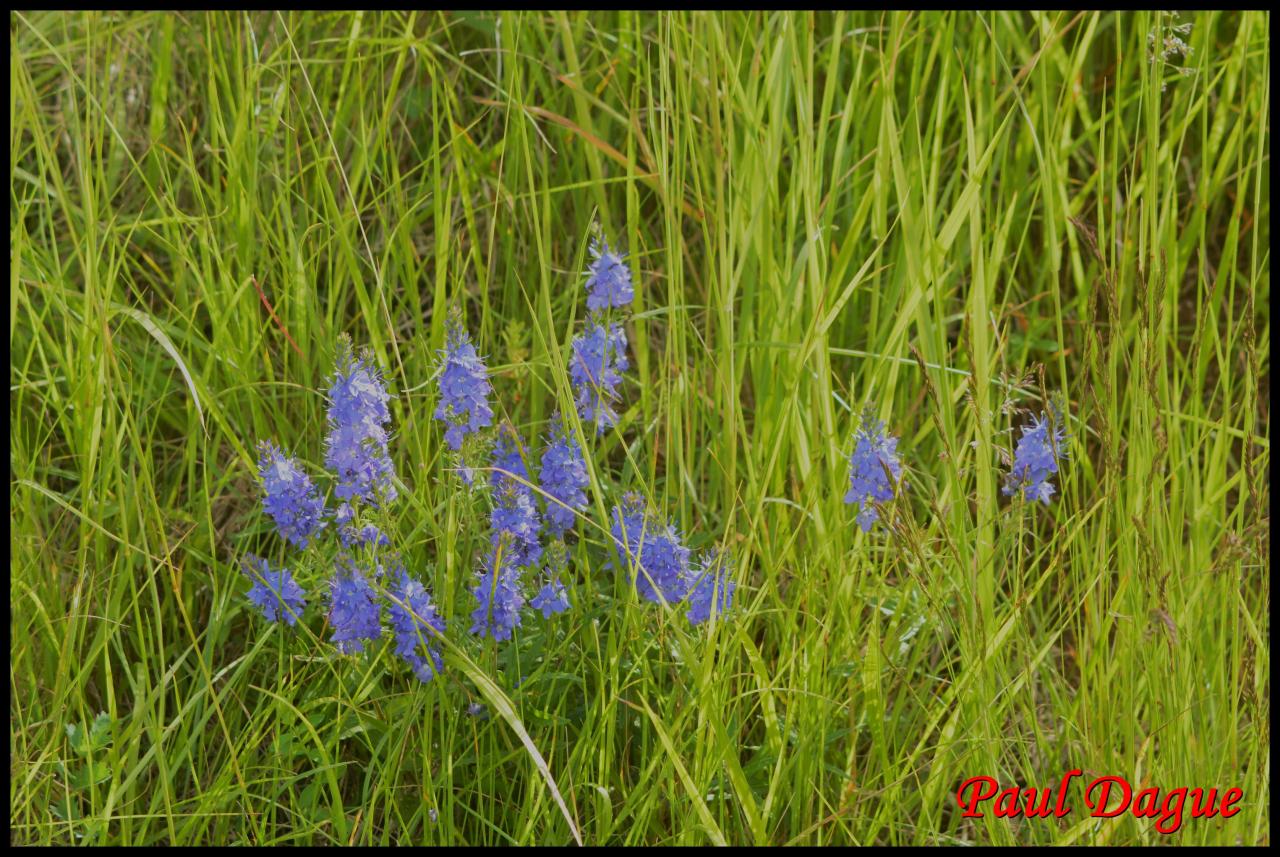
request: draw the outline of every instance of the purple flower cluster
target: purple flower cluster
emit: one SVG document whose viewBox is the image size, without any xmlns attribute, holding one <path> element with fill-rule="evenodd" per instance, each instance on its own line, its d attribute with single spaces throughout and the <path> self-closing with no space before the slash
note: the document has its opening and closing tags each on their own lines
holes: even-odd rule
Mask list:
<svg viewBox="0 0 1280 857">
<path fill-rule="evenodd" d="M 388 454 L 388 435 L 386 426 L 390 419 L 387 393 L 380 372 L 368 355 L 356 356 L 345 339 L 340 348 L 335 372 L 330 384 L 325 463 L 337 476 L 336 496 L 348 501 L 362 500 L 380 505 L 393 501 L 397 494 L 393 481 L 394 469 Z"/>
<path fill-rule="evenodd" d="M 471 632 L 506 640 L 519 622 L 519 610 L 525 603 L 519 570 L 536 568 L 543 556 L 539 504 L 534 495 L 528 457 L 518 431 L 505 423 L 500 429 L 492 453 L 491 555 L 485 560 L 474 593 L 477 603 Z M 622 258 L 603 240 L 591 246 L 593 260 L 587 273 L 587 303 L 591 316 L 584 331 L 573 339 L 568 367 L 576 407 L 583 420 L 594 423 L 597 435 L 617 424 L 618 387 L 628 366 L 626 335 L 620 323 L 609 321 L 609 312 L 629 305 L 634 298 L 630 272 Z M 460 452 L 466 436 L 492 423 L 489 395 L 492 391 L 483 363 L 455 317 L 451 324 L 440 379 L 440 403 L 435 415 L 449 423 L 445 443 Z M 563 537 L 574 525 L 576 511 L 586 508 L 587 467 L 580 444 L 570 436 L 558 413 L 554 417 L 540 458 L 537 488 L 546 495 L 545 512 L 546 530 L 554 545 L 563 546 Z M 554 574 L 532 599 L 531 606 L 549 616 L 569 608 L 566 588 Z M 665 543 L 658 538 L 652 561 L 663 575 L 668 573 L 659 560 Z M 471 483 L 469 470 L 464 467 L 464 482 Z"/>
<path fill-rule="evenodd" d="M 334 631 L 331 640 L 343 654 L 363 652 L 364 641 L 376 641 L 382 634 L 381 611 L 376 594 L 363 571 L 351 563 L 340 563 L 337 573 L 330 581 L 330 608 L 328 619 Z"/>
<path fill-rule="evenodd" d="M 693 626 L 701 625 L 713 615 L 723 615 L 730 609 L 735 587 L 726 555 L 718 548 L 711 550 L 694 568 L 690 566 L 690 550 L 682 544 L 678 531 L 671 524 L 657 520 L 648 512 L 639 496 L 632 494 L 624 497 L 622 503 L 614 507 L 611 531 L 620 551 L 636 569 L 637 592 L 646 600 L 674 605 L 683 601 L 687 606 L 686 616 Z"/>
<path fill-rule="evenodd" d="M 336 511 L 328 518 L 323 494 L 297 463 L 274 444 L 262 445 L 258 467 L 264 490 L 263 504 L 282 536 L 297 547 L 311 548 L 330 522 L 339 545 L 335 567 L 332 553 L 320 556 L 334 570 L 328 582 L 327 622 L 333 642 L 342 653 L 358 653 L 390 631 L 396 653 L 423 683 L 434 678 L 444 665 L 437 644 L 446 625 L 422 582 L 410 576 L 391 549 L 386 509 L 397 496 L 395 473 L 389 454 L 390 398 L 381 371 L 366 350 L 358 355 L 344 339 L 329 383 L 324 463 L 332 473 Z M 475 600 L 470 632 L 504 642 L 512 637 L 526 605 L 548 618 L 570 609 L 565 537 L 587 505 L 588 470 L 583 446 L 556 411 L 544 436 L 536 475 L 519 432 L 508 423 L 498 428 L 491 459 L 490 549 L 481 560 L 471 592 Z M 629 367 L 626 336 L 619 313 L 634 301 L 631 273 L 622 256 L 602 240 L 592 245 L 586 288 L 589 319 L 572 343 L 568 371 L 577 412 L 601 434 L 618 424 L 619 387 Z M 695 626 L 730 607 L 734 586 L 717 554 L 690 571 L 691 552 L 673 523 L 652 515 L 634 495 L 614 509 L 611 531 L 635 573 L 637 590 L 644 600 L 672 604 L 687 602 L 687 616 Z M 468 475 L 494 424 L 493 389 L 484 363 L 456 313 L 448 320 L 438 373 L 439 399 L 433 415 L 445 424 L 444 441 L 459 456 Z M 265 560 L 253 559 L 256 576 L 248 598 L 269 620 L 295 623 L 306 605 L 304 590 L 287 570 L 273 571 Z M 538 494 L 549 498 L 544 519 L 548 543 L 544 546 Z M 538 578 L 536 595 L 527 600 L 524 575 Z"/>
<path fill-rule="evenodd" d="M 374 524 L 368 523 L 357 528 L 352 526 L 343 527 L 339 528 L 339 539 L 343 546 L 347 548 L 366 546 L 388 547 L 391 543 L 390 538 Z"/>
<path fill-rule="evenodd" d="M 506 538 L 509 552 L 505 561 L 517 568 L 535 566 L 540 559 L 542 550 L 539 538 L 540 523 L 533 492 L 514 476 L 531 483 L 525 462 L 525 447 L 517 431 L 511 425 L 503 425 L 494 449 L 491 483 L 494 487 L 494 505 L 491 513 L 492 543 L 496 549 L 500 539 Z"/>
<path fill-rule="evenodd" d="M 714 614 L 722 615 L 730 609 L 735 585 L 729 574 L 730 570 L 728 561 L 721 551 L 716 550 L 708 553 L 694 573 L 687 597 L 689 606 L 686 615 L 692 625 L 697 626 L 708 620 Z"/>
<path fill-rule="evenodd" d="M 509 639 L 514 629 L 521 624 L 520 611 L 526 601 L 520 585 L 519 568 L 510 562 L 511 552 L 509 545 L 510 536 L 502 536 L 489 554 L 483 560 L 476 584 L 472 591 L 478 605 L 471 615 L 473 622 L 470 632 L 482 637 L 488 635 L 500 642 Z"/>
<path fill-rule="evenodd" d="M 446 330 L 446 347 L 441 353 L 442 361 L 439 383 L 440 399 L 434 414 L 436 418 L 446 423 L 445 442 L 455 452 L 461 449 L 466 436 L 491 425 L 493 413 L 489 403 L 489 396 L 492 390 L 485 367 L 460 320 L 451 317 Z"/>
<path fill-rule="evenodd" d="M 618 415 L 613 406 L 620 398 L 617 388 L 622 379 L 620 374 L 629 368 L 626 352 L 627 340 L 621 325 L 615 323 L 607 325 L 598 319 L 588 323 L 587 328 L 573 340 L 569 371 L 570 381 L 575 391 L 575 400 L 579 413 L 584 421 L 595 423 L 598 435 L 617 424 Z"/>
<path fill-rule="evenodd" d="M 888 502 L 894 498 L 894 486 L 900 477 L 902 468 L 896 449 L 898 438 L 885 434 L 885 425 L 864 416 L 862 425 L 854 437 L 855 445 L 850 457 L 850 488 L 844 498 L 844 503 L 859 503 L 861 507 L 856 521 L 864 532 L 869 532 L 878 518 L 878 511 L 874 504 Z"/>
<path fill-rule="evenodd" d="M 547 501 L 545 515 L 548 530 L 555 538 L 561 538 L 573 527 L 575 520 L 574 510 L 583 510 L 587 503 L 585 489 L 589 481 L 582 449 L 575 438 L 569 433 L 558 411 L 552 419 L 540 461 L 540 485 L 546 493 L 559 502 Z"/>
<path fill-rule="evenodd" d="M 428 682 L 442 670 L 443 664 L 439 651 L 429 644 L 435 635 L 444 635 L 445 620 L 437 614 L 436 608 L 423 584 L 409 576 L 403 568 L 398 568 L 395 582 L 390 592 L 392 600 L 388 610 L 389 621 L 395 640 L 395 651 L 411 668 L 421 682 Z M 426 652 L 425 657 L 420 653 L 419 647 Z"/>
<path fill-rule="evenodd" d="M 636 569 L 636 586 L 641 597 L 653 602 L 676 603 L 683 599 L 688 589 L 690 550 L 682 543 L 678 531 L 669 523 L 656 521 L 645 509 L 641 498 L 636 495 L 628 495 L 613 510 L 613 521 L 611 532 L 621 552 Z"/>
<path fill-rule="evenodd" d="M 266 619 L 273 622 L 283 620 L 293 627 L 305 608 L 305 593 L 287 569 L 273 570 L 267 560 L 249 555 L 243 566 L 243 570 L 253 584 L 248 593 L 248 600 L 260 610 Z"/>
<path fill-rule="evenodd" d="M 508 423 L 504 423 L 499 430 L 492 454 L 492 467 L 490 483 L 496 490 L 506 485 L 511 485 L 523 490 L 530 490 L 523 482 L 532 482 L 526 464 L 527 451 L 518 430 Z"/>
<path fill-rule="evenodd" d="M 324 502 L 310 478 L 302 471 L 294 458 L 286 456 L 273 442 L 265 441 L 259 445 L 258 469 L 263 489 L 263 508 L 275 522 L 280 535 L 298 547 L 305 548 L 312 539 L 324 526 Z"/>
<path fill-rule="evenodd" d="M 542 549 L 539 539 L 539 520 L 530 492 L 519 490 L 515 485 L 507 484 L 497 490 L 495 497 L 495 504 L 491 514 L 492 542 L 495 548 L 503 540 L 507 544 L 505 561 L 516 568 L 536 566 L 541 556 Z"/>
<path fill-rule="evenodd" d="M 329 385 L 325 463 L 334 474 L 334 493 L 340 501 L 332 519 L 341 548 L 334 567 L 331 554 L 320 554 L 320 563 L 336 568 L 328 581 L 328 623 L 333 631 L 331 639 L 341 653 L 357 653 L 383 635 L 382 598 L 374 584 L 390 577 L 388 615 L 398 655 L 407 662 L 421 681 L 428 681 L 443 667 L 439 652 L 424 641 L 444 632 L 444 621 L 436 612 L 426 588 L 407 574 L 395 555 L 386 563 L 380 552 L 357 561 L 348 551 L 359 547 L 390 548 L 391 540 L 381 527 L 387 523 L 380 515 L 370 521 L 367 510 L 381 511 L 398 496 L 388 450 L 389 398 L 380 372 L 366 352 L 357 357 L 345 336 L 339 347 L 336 366 Z M 284 455 L 274 443 L 265 443 L 260 446 L 259 472 L 264 486 L 264 507 L 286 539 L 301 548 L 314 547 L 317 533 L 326 525 L 324 504 L 318 490 L 293 459 Z M 304 592 L 287 570 L 273 571 L 266 561 L 251 556 L 246 571 L 254 582 L 247 597 L 271 621 L 284 619 L 293 625 L 305 607 Z"/>
<path fill-rule="evenodd" d="M 344 341 L 329 385 L 325 463 L 334 474 L 335 513 L 328 519 L 324 494 L 296 461 L 272 442 L 260 445 L 257 466 L 263 489 L 263 507 L 284 539 L 298 548 L 313 548 L 330 522 L 341 546 L 329 587 L 328 621 L 335 645 L 344 653 L 359 652 L 383 635 L 385 617 L 397 654 L 423 683 L 432 680 L 444 666 L 438 646 L 446 624 L 423 583 L 411 577 L 393 553 L 387 506 L 398 495 L 389 451 L 390 397 L 380 371 L 366 350 L 358 356 Z M 589 472 L 583 443 L 557 410 L 547 426 L 536 468 L 519 432 L 508 422 L 494 428 L 493 385 L 458 313 L 448 320 L 438 373 L 439 399 L 433 415 L 444 423 L 444 442 L 462 462 L 465 481 L 493 439 L 489 488 L 475 493 L 489 499 L 490 542 L 474 577 L 470 633 L 500 641 L 511 640 L 526 606 L 548 618 L 570 609 L 566 537 L 588 505 Z M 611 509 L 609 531 L 641 600 L 680 607 L 695 628 L 731 611 L 736 587 L 727 553 L 713 548 L 696 563 L 675 522 L 652 511 L 639 495 L 629 494 Z M 588 319 L 572 342 L 567 369 L 576 412 L 599 435 L 619 424 L 620 388 L 628 363 L 624 314 L 635 298 L 630 268 L 603 238 L 592 245 L 586 284 Z M 904 483 L 897 438 L 868 412 L 853 438 L 845 503 L 858 505 L 856 524 L 868 533 Z M 1055 417 L 1040 415 L 1023 429 L 1002 491 L 1050 504 L 1066 438 Z M 253 582 L 247 598 L 269 620 L 295 624 L 306 606 L 306 593 L 287 569 L 274 570 L 266 560 L 250 557 L 244 569 Z M 313 570 L 321 563 L 309 562 L 294 567 Z M 321 558 L 333 569 L 332 553 Z M 386 586 L 389 604 L 378 593 Z"/>
<path fill-rule="evenodd" d="M 590 311 L 600 311 L 630 305 L 634 298 L 630 270 L 624 262 L 622 255 L 611 251 L 606 240 L 601 239 L 592 243 L 590 251 L 594 259 L 589 265 L 587 273 L 587 306 Z"/>
<path fill-rule="evenodd" d="M 1025 500 L 1038 500 L 1048 505 L 1055 491 L 1053 484 L 1048 481 L 1058 470 L 1059 457 L 1066 454 L 1066 436 L 1061 427 L 1051 430 L 1048 415 L 1042 414 L 1038 417 L 1034 417 L 1030 426 L 1024 426 L 1015 450 L 1013 465 L 1002 492 L 1009 496 L 1021 491 Z"/>
<path fill-rule="evenodd" d="M 336 475 L 335 493 L 342 501 L 334 516 L 340 541 L 346 548 L 358 544 L 390 545 L 390 540 L 372 522 L 354 529 L 355 507 L 364 501 L 379 505 L 393 501 L 397 493 L 392 480 L 394 472 L 388 453 L 389 397 L 378 369 L 367 355 L 355 356 L 348 340 L 341 340 L 328 394 L 326 464 Z M 273 442 L 260 444 L 259 472 L 263 485 L 265 510 L 275 521 L 282 536 L 301 549 L 313 545 L 317 533 L 325 526 L 323 501 L 317 489 L 293 459 L 284 455 Z M 343 650 L 358 650 L 371 625 L 375 639 L 380 630 L 376 604 L 369 619 L 373 595 L 362 575 L 352 567 L 345 576 L 341 570 L 332 583 L 330 619 L 335 628 L 335 640 Z M 291 625 L 301 611 L 303 590 L 283 569 L 275 579 L 255 584 L 248 597 L 271 620 L 280 614 L 280 604 L 290 608 L 288 616 Z M 257 559 L 265 573 L 267 562 Z"/>
</svg>

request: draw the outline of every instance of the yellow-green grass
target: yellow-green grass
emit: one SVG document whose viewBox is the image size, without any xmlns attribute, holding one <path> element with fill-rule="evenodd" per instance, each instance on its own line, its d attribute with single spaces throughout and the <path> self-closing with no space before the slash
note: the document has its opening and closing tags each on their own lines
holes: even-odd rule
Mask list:
<svg viewBox="0 0 1280 857">
<path fill-rule="evenodd" d="M 1263 13 L 449 14 L 11 13 L 10 835 L 12 843 L 570 843 L 669 844 L 1258 843 L 1269 841 L 1269 16 Z M 557 407 L 571 409 L 566 347 L 585 317 L 582 270 L 593 223 L 627 248 L 637 288 L 621 424 L 590 443 L 590 502 L 571 552 L 573 610 L 550 621 L 531 613 L 512 642 L 483 645 L 466 633 L 476 558 L 488 541 L 486 506 L 449 475 L 432 377 L 449 307 L 461 308 L 492 370 L 501 414 L 534 437 Z M 401 484 L 392 537 L 450 622 L 444 677 L 421 686 L 383 643 L 361 658 L 336 656 L 319 606 L 294 630 L 267 623 L 248 605 L 238 563 L 247 552 L 292 561 L 259 505 L 253 444 L 271 437 L 320 468 L 327 378 L 340 333 L 372 348 L 396 394 L 391 452 Z M 700 629 L 639 599 L 609 562 L 601 524 L 623 491 L 638 490 L 678 522 L 695 549 L 727 544 L 739 584 L 732 616 Z M 963 819 L 953 793 L 968 776 L 1045 788 L 1073 767 L 1151 787 L 1241 787 L 1241 812 L 1158 835 L 1152 819 L 1087 817 L 1077 779 L 1066 819 Z M 850 435 L 866 405 L 900 437 L 907 486 L 868 535 L 844 503 Z M 1072 440 L 1052 504 L 1029 506 L 1001 494 L 1005 454 L 1049 398 L 1065 403 Z"/>
</svg>

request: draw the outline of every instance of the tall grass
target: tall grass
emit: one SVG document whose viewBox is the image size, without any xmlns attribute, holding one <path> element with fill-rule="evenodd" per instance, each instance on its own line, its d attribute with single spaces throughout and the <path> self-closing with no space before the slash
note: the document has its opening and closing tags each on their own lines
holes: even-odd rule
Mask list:
<svg viewBox="0 0 1280 857">
<path fill-rule="evenodd" d="M 1269 841 L 1269 16 L 1264 13 L 589 14 L 102 14 L 11 13 L 11 509 L 10 840 L 29 843 L 589 843 L 1256 843 Z M 709 631 L 642 604 L 606 562 L 605 538 L 589 523 L 572 552 L 575 609 L 549 622 L 533 615 L 511 644 L 482 646 L 463 633 L 485 512 L 448 477 L 431 376 L 450 305 L 460 306 L 493 370 L 502 413 L 531 438 L 570 397 L 564 354 L 584 311 L 581 272 L 593 223 L 629 250 L 637 291 L 623 420 L 592 444 L 589 518 L 601 525 L 621 490 L 641 489 L 702 547 L 724 540 L 737 568 L 736 612 Z M 284 559 L 258 504 L 252 444 L 268 437 L 318 463 L 325 379 L 341 332 L 372 348 L 395 392 L 392 453 L 403 487 L 395 540 L 434 593 L 451 628 L 444 678 L 421 686 L 385 650 L 365 659 L 335 657 L 316 619 L 294 634 L 249 610 L 236 561 L 249 550 Z M 953 791 L 972 775 L 1043 788 L 1073 767 L 1150 786 L 1242 787 L 1242 811 L 1161 836 L 1145 818 L 1092 819 L 1080 808 L 1064 820 L 962 818 Z M 874 534 L 862 534 L 846 504 L 848 439 L 865 405 L 898 435 L 909 484 Z M 1071 454 L 1050 507 L 1012 502 L 999 491 L 1018 429 L 1056 397 L 1068 413 Z M 1160 50 L 1164 34 L 1183 37 L 1190 52 Z"/>
</svg>

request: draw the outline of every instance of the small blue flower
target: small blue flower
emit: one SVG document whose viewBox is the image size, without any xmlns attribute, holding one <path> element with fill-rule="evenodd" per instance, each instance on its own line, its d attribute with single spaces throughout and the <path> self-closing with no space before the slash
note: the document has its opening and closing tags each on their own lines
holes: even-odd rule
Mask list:
<svg viewBox="0 0 1280 857">
<path fill-rule="evenodd" d="M 334 517 L 341 545 L 346 548 L 362 546 L 378 546 L 385 547 L 390 546 L 391 542 L 388 536 L 379 529 L 375 524 L 367 523 L 357 528 L 351 524 L 354 517 L 354 510 L 350 504 L 344 503 L 337 508 Z"/>
<path fill-rule="evenodd" d="M 615 539 L 619 544 L 620 549 L 627 549 L 627 545 L 633 543 L 638 544 L 642 537 L 642 531 L 645 527 L 646 521 L 646 512 L 643 497 L 633 492 L 624 495 L 621 503 L 615 506 L 613 510 L 614 522 L 611 531 Z"/>
<path fill-rule="evenodd" d="M 395 582 L 390 591 L 392 598 L 388 611 L 389 623 L 394 635 L 396 654 L 409 664 L 420 681 L 428 682 L 442 670 L 443 664 L 439 651 L 429 644 L 434 635 L 444 635 L 445 620 L 439 616 L 430 596 L 422 583 L 410 577 L 403 568 L 399 568 Z M 419 645 L 425 650 L 426 658 L 419 653 Z"/>
<path fill-rule="evenodd" d="M 672 524 L 668 524 L 658 530 L 651 542 L 646 544 L 642 550 L 648 553 L 643 563 L 644 575 L 636 582 L 641 596 L 655 603 L 659 601 L 658 592 L 670 604 L 683 599 L 687 591 L 690 551 L 682 542 L 679 533 Z M 649 586 L 652 579 L 653 587 Z"/>
<path fill-rule="evenodd" d="M 518 567 L 509 562 L 510 551 L 507 545 L 510 536 L 504 536 L 491 553 L 484 558 L 473 593 L 478 605 L 471 615 L 473 622 L 470 632 L 482 636 L 489 635 L 499 642 L 510 638 L 513 630 L 521 624 L 520 612 L 525 600 L 520 584 Z"/>
<path fill-rule="evenodd" d="M 689 588 L 688 597 L 689 608 L 686 615 L 692 625 L 696 626 L 708 620 L 713 613 L 722 615 L 730 609 L 735 588 L 735 584 L 730 575 L 730 569 L 728 561 L 720 551 L 713 551 L 706 556 L 700 566 L 693 574 L 693 581 Z"/>
<path fill-rule="evenodd" d="M 508 423 L 504 423 L 499 430 L 492 454 L 492 468 L 490 482 L 493 487 L 497 489 L 509 484 L 528 492 L 528 487 L 513 477 L 519 477 L 527 482 L 531 482 L 526 463 L 527 451 L 517 429 Z"/>
<path fill-rule="evenodd" d="M 517 568 L 537 565 L 542 551 L 539 536 L 540 523 L 531 493 L 516 484 L 507 483 L 495 491 L 495 504 L 491 514 L 492 539 L 495 548 L 504 537 L 508 543 L 506 562 Z"/>
<path fill-rule="evenodd" d="M 525 463 L 527 455 L 524 444 L 517 430 L 509 424 L 503 424 L 493 451 L 490 481 L 494 488 L 494 507 L 491 514 L 494 546 L 504 533 L 510 536 L 510 562 L 517 567 L 536 565 L 541 555 L 539 537 L 540 523 L 533 491 L 524 482 L 532 482 Z"/>
<path fill-rule="evenodd" d="M 553 615 L 566 611 L 570 606 L 564 584 L 557 580 L 552 580 L 543 585 L 537 594 L 529 603 L 530 607 L 541 611 L 544 618 L 549 618 Z"/>
<path fill-rule="evenodd" d="M 1002 490 L 1008 497 L 1021 490 L 1025 500 L 1038 500 L 1048 505 L 1056 488 L 1048 481 L 1059 469 L 1059 457 L 1067 454 L 1065 434 L 1061 426 L 1050 431 L 1048 416 L 1042 413 L 1039 417 L 1034 417 L 1030 426 L 1023 426 L 1021 437 L 1017 444 L 1012 469 Z"/>
<path fill-rule="evenodd" d="M 576 439 L 568 432 L 558 412 L 553 416 L 540 463 L 540 484 L 546 493 L 561 503 L 547 501 L 545 516 L 549 531 L 554 537 L 561 538 L 574 525 L 575 517 L 572 510 L 582 510 L 588 505 L 585 490 L 589 481 L 582 450 Z"/>
<path fill-rule="evenodd" d="M 294 458 L 286 456 L 274 443 L 267 441 L 259 445 L 258 471 L 263 487 L 263 508 L 273 519 L 280 535 L 298 547 L 305 548 L 316 533 L 324 527 L 324 502 L 311 480 L 301 469 Z"/>
<path fill-rule="evenodd" d="M 391 544 L 389 537 L 373 524 L 366 524 L 358 528 L 344 527 L 339 529 L 339 537 L 343 546 L 347 548 L 359 546 L 378 546 L 385 547 Z"/>
<path fill-rule="evenodd" d="M 625 333 L 619 324 L 606 325 L 598 320 L 589 321 L 585 331 L 573 340 L 569 371 L 571 383 L 575 390 L 576 405 L 583 421 L 595 423 L 598 435 L 617 423 L 618 416 L 612 405 L 621 398 L 616 389 L 622 380 L 621 373 L 630 368 L 626 355 L 627 341 Z"/>
<path fill-rule="evenodd" d="M 492 390 L 485 367 L 460 320 L 456 317 L 449 320 L 446 331 L 446 347 L 441 351 L 442 363 L 439 382 L 440 400 L 434 413 L 436 418 L 446 423 L 445 440 L 450 449 L 459 452 L 466 436 L 490 425 L 493 415 L 489 402 L 489 396 Z"/>
<path fill-rule="evenodd" d="M 885 433 L 885 425 L 868 417 L 864 417 L 862 424 L 854 437 L 855 445 L 850 457 L 850 488 L 844 498 L 844 503 L 858 503 L 862 505 L 856 521 L 864 532 L 869 532 L 879 515 L 872 501 L 883 503 L 894 498 L 894 483 L 900 478 L 902 467 L 896 449 L 898 439 Z"/>
<path fill-rule="evenodd" d="M 389 397 L 379 371 L 367 354 L 356 357 L 345 337 L 340 346 L 335 370 L 329 390 L 328 427 L 325 463 L 339 478 L 335 493 L 342 500 L 363 500 L 379 504 L 393 501 L 398 494 L 393 483 L 394 468 L 388 454 Z"/>
<path fill-rule="evenodd" d="M 623 261 L 623 255 L 611 251 L 606 240 L 592 241 L 590 251 L 595 260 L 590 263 L 587 275 L 587 306 L 590 311 L 597 311 L 615 307 L 621 307 L 631 304 L 634 298 L 630 270 Z"/>
<path fill-rule="evenodd" d="M 494 506 L 488 522 L 493 528 L 493 544 L 497 547 L 499 538 L 505 535 L 509 537 L 509 553 L 505 561 L 519 568 L 537 564 L 544 550 L 537 536 L 541 526 L 538 517 L 538 509 L 534 502 L 534 492 L 520 482 L 495 470 L 492 476 L 494 488 Z M 514 428 L 506 427 L 494 449 L 493 466 L 526 479 L 530 476 L 524 461 L 524 446 Z"/>
<path fill-rule="evenodd" d="M 683 600 L 688 587 L 690 550 L 682 543 L 678 531 L 669 523 L 657 523 L 645 510 L 642 499 L 633 494 L 624 497 L 622 504 L 614 507 L 611 532 L 618 545 L 620 552 L 636 565 L 636 587 L 642 598 L 657 603 L 663 600 L 670 604 Z"/>
<path fill-rule="evenodd" d="M 364 642 L 377 640 L 381 634 L 381 611 L 374 591 L 365 575 L 349 561 L 344 563 L 340 561 L 338 569 L 330 583 L 330 610 L 328 618 L 333 630 L 332 640 L 340 651 L 345 654 L 363 652 Z"/>
<path fill-rule="evenodd" d="M 292 627 L 305 608 L 305 592 L 297 583 L 287 569 L 272 570 L 267 560 L 250 555 L 241 568 L 253 584 L 248 593 L 248 600 L 260 610 L 266 619 L 274 622 L 283 619 Z"/>
</svg>

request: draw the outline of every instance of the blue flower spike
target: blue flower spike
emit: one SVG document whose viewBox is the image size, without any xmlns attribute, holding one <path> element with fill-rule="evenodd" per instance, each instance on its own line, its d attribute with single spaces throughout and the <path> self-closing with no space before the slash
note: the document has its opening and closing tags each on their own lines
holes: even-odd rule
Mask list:
<svg viewBox="0 0 1280 857">
<path fill-rule="evenodd" d="M 556 501 L 546 500 L 545 518 L 548 531 L 554 538 L 562 538 L 575 524 L 574 510 L 584 510 L 587 504 L 585 489 L 589 482 L 585 461 L 581 447 L 564 424 L 557 411 L 551 420 L 540 462 L 540 484 L 543 490 Z"/>
<path fill-rule="evenodd" d="M 263 488 L 263 508 L 273 520 L 280 535 L 297 547 L 305 548 L 325 525 L 324 515 L 325 511 L 324 503 L 312 481 L 300 467 L 295 459 L 286 455 L 273 442 L 265 441 L 259 444 L 258 472 Z"/>
<path fill-rule="evenodd" d="M 572 341 L 569 368 L 570 382 L 574 389 L 576 406 L 583 421 L 595 424 L 598 435 L 617 424 L 618 416 L 613 405 L 621 399 L 617 389 L 622 380 L 622 373 L 630 367 L 626 356 L 627 340 L 621 325 L 616 323 L 607 325 L 598 318 L 588 322 L 587 328 Z"/>
<path fill-rule="evenodd" d="M 864 532 L 869 532 L 880 515 L 874 503 L 886 503 L 893 499 L 896 485 L 901 477 L 902 466 L 896 451 L 898 439 L 886 433 L 884 424 L 871 418 L 868 412 L 854 436 L 854 448 L 850 455 L 850 488 L 844 498 L 844 502 L 861 504 L 856 522 Z"/>
<path fill-rule="evenodd" d="M 446 327 L 446 346 L 440 353 L 439 388 L 440 398 L 433 416 L 446 423 L 445 441 L 451 450 L 459 452 L 466 437 L 477 432 L 491 424 L 493 415 L 489 400 L 492 390 L 485 364 L 478 354 L 459 316 L 455 314 L 448 321 Z"/>
<path fill-rule="evenodd" d="M 491 552 L 484 557 L 473 592 L 478 605 L 471 615 L 473 622 L 469 632 L 482 637 L 489 636 L 500 642 L 510 638 L 514 629 L 521 624 L 520 610 L 524 605 L 524 596 L 520 587 L 519 568 L 511 563 L 510 534 L 504 534 L 497 541 Z"/>
<path fill-rule="evenodd" d="M 593 259 L 587 270 L 587 306 L 590 311 L 602 311 L 612 308 L 628 306 L 634 301 L 634 294 L 630 270 L 624 260 L 624 255 L 611 250 L 606 239 L 597 237 L 589 247 Z"/>
<path fill-rule="evenodd" d="M 431 645 L 436 636 L 443 636 L 446 627 L 425 587 L 401 567 L 396 569 L 395 581 L 390 589 L 391 601 L 388 611 L 388 619 L 395 641 L 395 653 L 410 666 L 418 680 L 427 684 L 443 669 L 442 658 L 437 648 Z"/>
<path fill-rule="evenodd" d="M 727 557 L 722 550 L 716 549 L 707 553 L 694 573 L 687 598 L 689 606 L 686 615 L 692 625 L 697 626 L 707 621 L 713 615 L 723 616 L 731 608 L 735 585 L 731 577 L 731 567 Z"/>
<path fill-rule="evenodd" d="M 345 336 L 340 344 L 336 367 L 330 383 L 325 463 L 337 476 L 336 496 L 345 502 L 364 501 L 379 506 L 394 500 L 398 494 L 393 482 L 394 469 L 388 453 L 389 397 L 381 373 L 367 352 L 357 357 Z"/>
<path fill-rule="evenodd" d="M 305 591 L 301 588 L 287 569 L 273 570 L 267 560 L 252 555 L 247 557 L 242 566 L 243 572 L 253 584 L 247 595 L 248 599 L 263 615 L 268 621 L 276 622 L 282 620 L 293 627 L 305 608 Z"/>
<path fill-rule="evenodd" d="M 690 550 L 684 545 L 678 531 L 671 523 L 658 521 L 648 512 L 639 496 L 632 494 L 624 497 L 623 502 L 614 508 L 611 531 L 620 551 L 636 569 L 636 588 L 643 599 L 656 603 L 663 601 L 671 605 L 684 599 L 688 587 Z"/>
<path fill-rule="evenodd" d="M 362 653 L 365 643 L 377 640 L 382 635 L 381 610 L 375 593 L 367 578 L 361 570 L 349 561 L 339 561 L 339 567 L 330 582 L 330 608 L 328 619 L 334 631 L 331 640 L 343 654 Z"/>
<path fill-rule="evenodd" d="M 1031 425 L 1023 427 L 1021 436 L 1016 446 L 1013 464 L 1002 490 L 1006 496 L 1011 496 L 1020 491 L 1025 500 L 1037 500 L 1048 505 L 1056 489 L 1049 479 L 1059 471 L 1059 460 L 1067 455 L 1067 437 L 1061 426 L 1053 427 L 1047 414 L 1043 413 L 1033 419 Z"/>
</svg>

